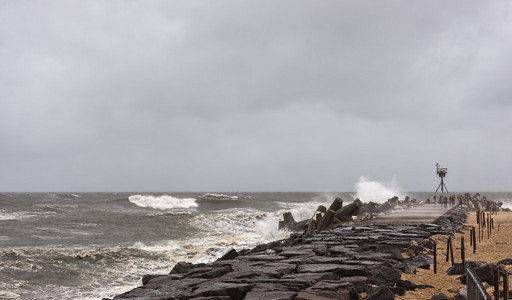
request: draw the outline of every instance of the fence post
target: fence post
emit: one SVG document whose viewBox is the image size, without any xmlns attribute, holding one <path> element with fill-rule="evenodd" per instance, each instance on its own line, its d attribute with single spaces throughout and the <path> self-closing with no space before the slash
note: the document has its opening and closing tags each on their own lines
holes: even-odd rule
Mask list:
<svg viewBox="0 0 512 300">
<path fill-rule="evenodd" d="M 500 299 L 500 272 L 498 268 L 496 269 L 495 278 L 496 278 L 494 286 L 494 293 L 495 299 Z"/>
<path fill-rule="evenodd" d="M 437 244 L 438 243 L 434 242 L 434 256 L 433 261 L 434 259 L 433 264 L 434 274 L 437 274 Z"/>
<path fill-rule="evenodd" d="M 464 272 L 465 272 L 465 249 L 464 236 L 461 236 L 461 256 L 462 264 Z"/>
<path fill-rule="evenodd" d="M 476 235 L 475 228 L 474 226 L 472 227 L 473 231 L 472 235 L 473 243 L 473 252 L 475 255 L 476 251 Z"/>
<path fill-rule="evenodd" d="M 446 262 L 450 261 L 449 260 L 450 249 L 451 243 L 451 237 L 449 237 L 447 243 L 446 252 L 447 250 L 446 255 Z"/>
<path fill-rule="evenodd" d="M 509 300 L 509 279 L 508 272 L 507 270 L 503 276 L 503 287 L 504 293 L 503 291 L 504 300 Z"/>
<path fill-rule="evenodd" d="M 453 245 L 451 237 L 449 241 L 450 245 L 450 249 L 451 263 L 452 267 L 454 264 L 454 260 L 453 249 Z"/>
</svg>

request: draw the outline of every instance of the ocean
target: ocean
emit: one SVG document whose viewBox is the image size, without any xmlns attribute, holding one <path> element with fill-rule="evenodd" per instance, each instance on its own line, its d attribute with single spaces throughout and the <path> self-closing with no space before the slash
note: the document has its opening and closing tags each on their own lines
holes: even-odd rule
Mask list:
<svg viewBox="0 0 512 300">
<path fill-rule="evenodd" d="M 167 274 L 178 261 L 185 261 L 195 263 L 212 261 L 233 248 L 238 250 L 251 248 L 259 244 L 288 237 L 290 233 L 276 229 L 284 212 L 291 211 L 297 220 L 308 219 L 319 205 L 329 206 L 336 197 L 341 197 L 347 204 L 359 196 L 372 197 L 368 191 L 332 193 L 4 193 L 0 194 L 0 299 L 98 299 L 115 296 L 140 285 L 142 276 L 146 274 Z M 512 208 L 512 193 L 495 193 L 480 193 L 490 199 L 504 202 L 504 207 Z M 421 200 L 431 197 L 433 193 L 399 193 L 400 200 L 406 195 Z M 377 194 L 383 202 L 389 198 L 377 190 Z M 380 200 L 362 198 L 363 202 Z"/>
</svg>

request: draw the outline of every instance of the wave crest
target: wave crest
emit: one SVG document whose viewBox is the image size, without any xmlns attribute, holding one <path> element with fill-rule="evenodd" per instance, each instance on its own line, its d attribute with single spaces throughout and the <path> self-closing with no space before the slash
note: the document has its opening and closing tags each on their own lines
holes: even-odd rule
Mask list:
<svg viewBox="0 0 512 300">
<path fill-rule="evenodd" d="M 130 202 L 140 207 L 144 207 L 163 210 L 179 208 L 183 208 L 185 209 L 198 207 L 198 205 L 195 198 L 179 198 L 168 195 L 155 196 L 147 195 L 133 195 L 128 198 Z"/>
<path fill-rule="evenodd" d="M 241 194 L 230 196 L 231 195 L 212 193 L 207 193 L 200 197 L 203 199 L 216 200 L 234 200 L 247 199 L 251 197 L 249 196 L 245 196 Z"/>
</svg>

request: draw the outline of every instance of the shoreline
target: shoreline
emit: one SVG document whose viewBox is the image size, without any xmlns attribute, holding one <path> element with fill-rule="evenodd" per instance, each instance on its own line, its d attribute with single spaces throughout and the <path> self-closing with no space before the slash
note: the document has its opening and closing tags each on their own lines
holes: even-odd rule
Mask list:
<svg viewBox="0 0 512 300">
<path fill-rule="evenodd" d="M 414 273 L 422 268 L 430 269 L 432 261 L 427 254 L 432 248 L 433 243 L 431 238 L 433 234 L 452 234 L 462 227 L 467 215 L 466 210 L 454 207 L 439 218 L 438 224 L 389 224 L 366 222 L 342 224 L 326 231 L 316 231 L 300 234 L 292 234 L 289 238 L 258 246 L 241 254 L 233 250 L 217 261 L 205 264 L 178 263 L 168 275 L 145 275 L 143 281 L 144 285 L 117 296 L 113 299 L 145 298 L 150 299 L 213 299 L 308 299 L 321 297 L 333 299 L 358 299 L 370 293 L 381 292 L 407 296 L 411 291 L 405 291 L 404 285 L 408 279 L 402 275 L 406 273 Z"/>
</svg>

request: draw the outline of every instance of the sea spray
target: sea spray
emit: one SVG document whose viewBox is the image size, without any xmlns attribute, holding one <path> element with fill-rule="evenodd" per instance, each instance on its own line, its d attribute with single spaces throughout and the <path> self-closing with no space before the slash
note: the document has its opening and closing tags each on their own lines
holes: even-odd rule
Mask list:
<svg viewBox="0 0 512 300">
<path fill-rule="evenodd" d="M 391 183 L 386 184 L 368 179 L 363 176 L 361 176 L 355 186 L 356 193 L 354 197 L 359 199 L 364 202 L 368 202 L 383 203 L 389 199 L 395 196 L 402 197 L 401 189 L 398 187 L 395 179 L 393 179 Z"/>
</svg>

